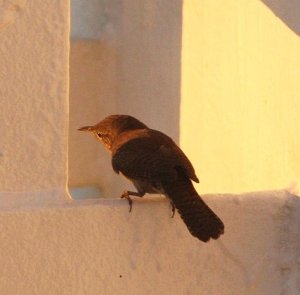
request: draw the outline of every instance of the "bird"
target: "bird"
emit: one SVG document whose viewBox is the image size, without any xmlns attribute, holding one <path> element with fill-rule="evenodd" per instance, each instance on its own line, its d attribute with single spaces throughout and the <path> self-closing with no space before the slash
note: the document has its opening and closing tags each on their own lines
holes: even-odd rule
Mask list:
<svg viewBox="0 0 300 295">
<path fill-rule="evenodd" d="M 218 239 L 224 232 L 224 225 L 222 221 L 209 207 L 198 194 L 194 187 L 192 182 L 199 183 L 199 180 L 189 159 L 170 137 L 160 131 L 149 128 L 142 122 L 130 115 L 110 115 L 95 125 L 82 127 L 77 130 L 81 131 L 85 131 L 95 136 L 97 140 L 101 142 L 107 150 L 111 152 L 111 161 L 113 170 L 118 174 L 121 174 L 132 182 L 137 192 L 125 190 L 120 197 L 127 199 L 129 203 L 129 212 L 133 206 L 131 196 L 143 197 L 146 193 L 153 194 L 163 194 L 169 199 L 172 207 L 173 217 L 176 208 L 191 235 L 203 242 L 207 242 L 211 239 Z"/>
</svg>

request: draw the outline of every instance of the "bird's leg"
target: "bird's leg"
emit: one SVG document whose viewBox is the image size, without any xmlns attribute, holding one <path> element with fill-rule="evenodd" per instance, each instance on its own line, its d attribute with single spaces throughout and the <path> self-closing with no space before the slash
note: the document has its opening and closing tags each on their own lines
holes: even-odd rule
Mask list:
<svg viewBox="0 0 300 295">
<path fill-rule="evenodd" d="M 176 208 L 172 200 L 170 200 L 171 210 L 172 210 L 172 214 L 171 218 L 174 218 L 175 212 L 175 208 Z"/>
<path fill-rule="evenodd" d="M 127 200 L 129 204 L 129 212 L 131 212 L 132 208 L 132 198 L 131 200 L 130 196 L 135 196 L 142 197 L 144 194 L 137 192 L 128 191 L 124 191 L 121 196 L 121 198 L 123 198 L 127 199 Z"/>
</svg>

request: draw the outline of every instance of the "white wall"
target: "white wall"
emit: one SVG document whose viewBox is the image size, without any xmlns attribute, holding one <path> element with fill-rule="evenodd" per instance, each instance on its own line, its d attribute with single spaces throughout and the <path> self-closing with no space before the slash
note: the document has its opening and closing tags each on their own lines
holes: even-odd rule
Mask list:
<svg viewBox="0 0 300 295">
<path fill-rule="evenodd" d="M 111 39 L 114 35 L 118 34 L 118 28 L 117 23 L 119 22 L 120 10 L 122 1 L 118 0 L 72 0 L 71 5 L 71 38 L 75 40 L 100 40 L 106 38 Z"/>
<path fill-rule="evenodd" d="M 299 156 L 300 144 L 300 125 L 299 121 L 300 101 L 300 40 L 299 36 L 300 24 L 298 16 L 300 11 L 300 2 L 275 0 L 259 1 L 226 1 L 226 5 L 222 5 L 217 1 L 198 1 L 184 0 L 183 20 L 182 76 L 181 123 L 180 142 L 185 151 L 189 154 L 201 181 L 200 190 L 205 193 L 228 192 L 240 193 L 245 191 L 279 189 L 288 186 L 291 181 L 300 181 L 300 160 Z"/>
<path fill-rule="evenodd" d="M 69 295 L 102 294 L 125 294 L 140 295 L 144 294 L 181 295 L 189 294 L 232 295 L 275 295 L 279 294 L 298 295 L 300 288 L 299 274 L 300 250 L 299 220 L 300 207 L 299 198 L 282 191 L 255 193 L 237 196 L 229 195 L 207 195 L 203 197 L 225 222 L 225 233 L 220 240 L 203 243 L 192 237 L 177 214 L 174 219 L 170 218 L 171 212 L 168 202 L 158 197 L 134 202 L 132 214 L 128 212 L 128 203 L 124 200 L 101 200 L 49 208 L 34 208 L 26 210 L 0 212 L 1 251 L 0 294 L 50 294 Z"/>
<path fill-rule="evenodd" d="M 177 214 L 174 219 L 170 218 L 170 207 L 167 201 L 157 197 L 135 200 L 133 212 L 129 214 L 127 200 L 99 200 L 79 202 L 71 202 L 66 199 L 67 163 L 68 70 L 69 8 L 66 1 L 2 1 L 0 24 L 2 43 L 0 50 L 2 55 L 0 87 L 2 100 L 1 121 L 0 220 L 0 294 L 7 294 L 141 294 L 187 294 L 238 295 L 299 294 L 299 243 L 300 208 L 299 198 L 286 191 L 271 191 L 241 195 L 204 195 L 205 200 L 225 223 L 225 233 L 220 240 L 205 244 L 192 237 Z M 135 67 L 128 81 L 141 72 Z M 158 1 L 149 8 L 159 8 Z M 139 55 L 138 64 L 142 64 L 143 59 Z M 106 81 L 103 76 L 98 81 Z M 98 60 L 99 66 L 104 60 Z"/>
<path fill-rule="evenodd" d="M 0 83 L 1 106 L 0 117 L 0 132 L 1 136 L 0 149 L 0 191 L 28 191 L 60 189 L 65 190 L 67 179 L 67 159 L 66 150 L 67 146 L 68 70 L 69 29 L 67 25 L 68 19 L 68 2 L 55 0 L 28 1 L 14 0 L 14 1 L 0 1 L 0 31 L 1 45 L 0 50 L 1 60 Z"/>
<path fill-rule="evenodd" d="M 120 29 L 121 2 L 117 0 L 109 1 L 104 0 L 98 1 L 90 1 L 76 0 L 71 2 L 71 39 L 70 62 L 70 110 L 69 141 L 69 176 L 68 183 L 70 188 L 94 188 L 96 197 L 108 197 L 120 195 L 125 182 L 119 181 L 120 185 L 116 185 L 116 178 L 111 168 L 110 157 L 93 138 L 77 131 L 78 127 L 95 124 L 108 115 L 116 113 L 116 106 L 118 78 L 118 68 Z M 88 189 L 89 196 L 91 189 Z"/>
<path fill-rule="evenodd" d="M 97 123 L 106 116 L 114 113 L 125 114 L 130 114 L 142 120 L 151 127 L 164 131 L 178 141 L 179 135 L 180 88 L 181 64 L 180 59 L 181 51 L 182 5 L 181 1 L 173 1 L 167 2 L 159 0 L 147 1 L 130 0 L 126 1 L 101 1 L 72 1 L 72 34 L 70 64 L 70 121 L 69 154 L 69 186 L 98 186 L 102 193 L 101 197 L 119 196 L 125 188 L 131 188 L 130 184 L 116 176 L 112 170 L 109 156 L 100 144 L 91 137 L 77 131 L 78 127 Z"/>
</svg>

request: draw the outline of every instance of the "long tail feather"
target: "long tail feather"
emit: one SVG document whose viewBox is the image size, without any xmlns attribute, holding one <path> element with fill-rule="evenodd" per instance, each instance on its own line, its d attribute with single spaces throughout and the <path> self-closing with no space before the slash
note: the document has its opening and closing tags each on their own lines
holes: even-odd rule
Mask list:
<svg viewBox="0 0 300 295">
<path fill-rule="evenodd" d="M 199 239 L 204 242 L 207 242 L 210 238 L 217 239 L 220 235 L 224 233 L 224 225 L 220 218 L 211 210 L 201 198 L 196 191 L 193 186 L 192 182 L 184 176 L 179 176 L 179 179 L 174 183 L 170 183 L 164 184 L 164 189 L 167 196 L 171 199 L 191 234 Z"/>
</svg>

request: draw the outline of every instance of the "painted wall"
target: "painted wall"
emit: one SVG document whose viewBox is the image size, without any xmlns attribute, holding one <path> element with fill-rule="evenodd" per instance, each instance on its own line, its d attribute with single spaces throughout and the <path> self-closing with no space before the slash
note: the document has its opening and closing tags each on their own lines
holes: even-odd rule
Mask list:
<svg viewBox="0 0 300 295">
<path fill-rule="evenodd" d="M 13 0 L 13 1 L 0 1 L 0 37 L 1 41 L 0 52 L 1 59 L 0 84 L 1 107 L 0 114 L 0 132 L 1 136 L 0 147 L 0 191 L 12 192 L 21 191 L 33 191 L 59 189 L 65 191 L 67 179 L 67 127 L 68 91 L 68 67 L 69 31 L 66 25 L 69 18 L 68 1 L 39 0 L 35 1 Z"/>
<path fill-rule="evenodd" d="M 115 47 L 106 42 L 97 40 L 73 40 L 71 43 L 70 60 L 70 114 L 69 137 L 69 187 L 94 186 L 101 188 L 101 197 L 115 194 L 114 190 L 110 190 L 114 187 L 115 180 L 112 169 L 109 155 L 94 137 L 82 133 L 77 131 L 77 128 L 88 125 L 93 125 L 109 114 L 115 113 L 117 76 L 116 59 L 117 53 Z"/>
<path fill-rule="evenodd" d="M 287 187 L 291 181 L 300 180 L 300 123 L 299 119 L 300 107 L 300 38 L 299 34 L 300 26 L 299 17 L 300 1 L 292 1 L 227 1 L 225 6 L 216 1 L 201 1 L 185 0 L 183 15 L 182 82 L 180 143 L 196 167 L 201 183 L 199 187 L 202 192 L 239 192 Z"/>
<path fill-rule="evenodd" d="M 104 200 L 77 202 L 73 205 L 0 212 L 0 240 L 1 244 L 0 259 L 0 294 L 40 294 L 79 295 L 94 294 L 109 295 L 113 294 L 128 295 L 156 294 L 193 295 L 203 294 L 220 295 L 265 295 L 282 294 L 295 295 L 299 294 L 299 272 L 298 268 L 300 260 L 299 245 L 299 219 L 300 213 L 299 198 L 282 191 L 235 196 L 231 195 L 204 196 L 204 198 L 223 220 L 226 227 L 225 234 L 220 240 L 203 243 L 192 237 L 177 214 L 172 219 L 169 203 L 161 198 L 148 198 L 134 202 L 132 214 L 128 212 L 128 203 L 124 200 Z"/>
<path fill-rule="evenodd" d="M 0 294 L 109 294 L 203 294 L 222 295 L 249 294 L 253 295 L 284 294 L 299 294 L 300 239 L 299 234 L 299 198 L 286 191 L 271 191 L 241 195 L 203 195 L 205 200 L 225 223 L 225 233 L 220 240 L 203 244 L 189 234 L 178 214 L 172 219 L 169 204 L 164 198 L 152 197 L 134 201 L 133 213 L 129 214 L 127 200 L 99 200 L 71 201 L 66 198 L 67 165 L 68 73 L 69 39 L 69 7 L 67 1 L 16 1 L 1 1 L 0 20 L 2 44 L 0 48 L 2 58 L 0 75 L 2 107 L 0 111 L 2 124 L 0 202 Z M 72 58 L 87 50 L 88 54 L 94 54 L 98 66 L 104 64 L 97 51 L 107 53 L 104 46 L 92 43 L 81 49 Z M 104 77 L 96 77 L 91 84 L 101 83 L 111 85 Z M 137 66 L 128 81 L 139 73 Z M 140 55 L 138 63 L 143 61 Z M 93 59 L 87 59 L 87 65 Z M 178 44 L 176 37 L 173 44 Z"/>
<path fill-rule="evenodd" d="M 85 1 L 75 0 L 70 3 L 71 7 L 70 76 L 70 99 L 69 150 L 69 161 L 68 184 L 74 196 L 74 187 L 76 192 L 83 190 L 79 195 L 83 197 L 108 197 L 120 195 L 126 184 L 124 180 L 118 179 L 112 170 L 109 155 L 92 136 L 76 131 L 80 126 L 93 125 L 108 115 L 116 113 L 116 105 L 118 78 L 118 62 L 120 51 L 118 47 L 120 36 L 120 0 Z"/>
<path fill-rule="evenodd" d="M 111 167 L 110 157 L 101 145 L 95 139 L 77 131 L 78 127 L 96 123 L 108 115 L 116 113 L 134 115 L 151 127 L 162 130 L 178 141 L 179 137 L 180 89 L 181 65 L 180 58 L 181 54 L 182 2 L 178 0 L 167 2 L 161 0 L 149 1 L 130 0 L 122 1 L 117 0 L 109 1 L 90 1 L 87 6 L 83 0 L 72 1 L 72 23 L 70 66 L 70 121 L 69 154 L 69 187 L 74 187 L 78 186 L 99 187 L 101 197 L 119 196 L 123 190 L 133 188 L 128 182 L 114 173 Z"/>
</svg>

